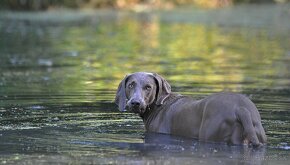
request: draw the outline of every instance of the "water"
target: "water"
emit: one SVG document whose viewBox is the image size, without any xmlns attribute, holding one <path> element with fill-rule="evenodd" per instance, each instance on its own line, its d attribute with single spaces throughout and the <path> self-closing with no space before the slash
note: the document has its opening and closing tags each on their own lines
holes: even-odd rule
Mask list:
<svg viewBox="0 0 290 165">
<path fill-rule="evenodd" d="M 0 159 L 0 164 L 173 164 L 288 164 L 290 159 L 290 98 L 290 42 L 289 4 L 283 5 L 247 5 L 215 10 L 203 10 L 190 8 L 142 13 L 111 11 L 57 11 L 41 13 L 13 13 L 1 11 L 0 16 Z M 145 133 L 143 124 L 139 117 L 129 113 L 120 113 L 112 102 L 119 82 L 126 74 L 137 71 L 150 71 L 159 73 L 169 81 L 174 91 L 197 98 L 202 98 L 218 91 L 230 91 L 242 93 L 250 97 L 257 106 L 261 114 L 262 122 L 268 137 L 268 147 L 257 150 L 240 146 L 226 146 L 218 144 L 204 144 L 194 140 L 164 135 Z"/>
</svg>

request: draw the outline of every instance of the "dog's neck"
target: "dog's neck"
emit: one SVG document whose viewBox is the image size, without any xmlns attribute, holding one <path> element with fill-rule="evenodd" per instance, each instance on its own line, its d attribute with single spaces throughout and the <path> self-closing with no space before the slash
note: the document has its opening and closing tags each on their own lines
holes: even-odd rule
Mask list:
<svg viewBox="0 0 290 165">
<path fill-rule="evenodd" d="M 147 131 L 147 127 L 150 125 L 151 121 L 155 119 L 155 118 L 159 113 L 160 112 L 166 110 L 168 106 L 175 102 L 178 99 L 185 96 L 183 96 L 179 94 L 174 93 L 170 93 L 170 94 L 166 99 L 162 105 L 157 105 L 156 102 L 153 102 L 151 105 L 147 106 L 145 113 L 139 116 L 142 118 L 142 119 L 145 125 Z"/>
<path fill-rule="evenodd" d="M 147 121 L 148 119 L 151 115 L 154 109 L 156 109 L 156 106 L 158 106 L 154 103 L 156 102 L 152 103 L 151 105 L 147 106 L 145 111 L 142 115 L 141 113 L 140 116 L 145 123 L 146 119 Z"/>
</svg>

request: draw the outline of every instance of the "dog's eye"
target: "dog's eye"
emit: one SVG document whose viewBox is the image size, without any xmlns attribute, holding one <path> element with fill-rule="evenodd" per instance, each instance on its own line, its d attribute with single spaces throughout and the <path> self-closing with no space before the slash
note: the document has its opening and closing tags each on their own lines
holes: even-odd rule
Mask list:
<svg viewBox="0 0 290 165">
<path fill-rule="evenodd" d="M 146 86 L 145 87 L 146 90 L 151 90 L 152 87 L 148 85 Z"/>
</svg>

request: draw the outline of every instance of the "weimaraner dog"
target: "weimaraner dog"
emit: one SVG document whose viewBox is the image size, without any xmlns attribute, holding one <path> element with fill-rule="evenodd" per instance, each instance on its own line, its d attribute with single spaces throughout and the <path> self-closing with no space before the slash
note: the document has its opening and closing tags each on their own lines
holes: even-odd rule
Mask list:
<svg viewBox="0 0 290 165">
<path fill-rule="evenodd" d="M 261 123 L 261 117 L 254 103 L 246 97 L 240 94 L 228 93 L 217 93 L 200 100 L 195 100 L 189 97 L 174 93 L 171 93 L 171 87 L 167 81 L 159 75 L 155 73 L 137 72 L 126 76 L 121 82 L 118 88 L 115 100 L 115 102 L 118 106 L 120 111 L 124 111 L 128 110 L 138 114 L 143 120 L 145 125 L 146 131 L 195 138 L 205 142 L 221 142 L 229 144 L 243 144 L 256 146 L 260 146 L 266 143 L 266 135 Z"/>
</svg>

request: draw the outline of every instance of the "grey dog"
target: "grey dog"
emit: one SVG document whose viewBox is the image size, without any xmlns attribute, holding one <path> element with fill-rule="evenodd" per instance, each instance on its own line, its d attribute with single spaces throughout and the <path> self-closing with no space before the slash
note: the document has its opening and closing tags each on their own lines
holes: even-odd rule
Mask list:
<svg viewBox="0 0 290 165">
<path fill-rule="evenodd" d="M 119 85 L 116 96 L 115 102 L 118 106 L 120 111 L 124 111 L 128 110 L 138 114 L 143 120 L 145 125 L 146 131 L 195 138 L 205 142 L 223 142 L 229 144 L 243 144 L 256 146 L 260 146 L 266 143 L 266 135 L 261 123 L 261 117 L 254 103 L 246 97 L 240 94 L 230 93 L 217 93 L 200 100 L 195 100 L 191 97 L 185 96 L 171 92 L 171 87 L 165 79 L 156 73 L 138 72 L 126 76 Z"/>
</svg>

